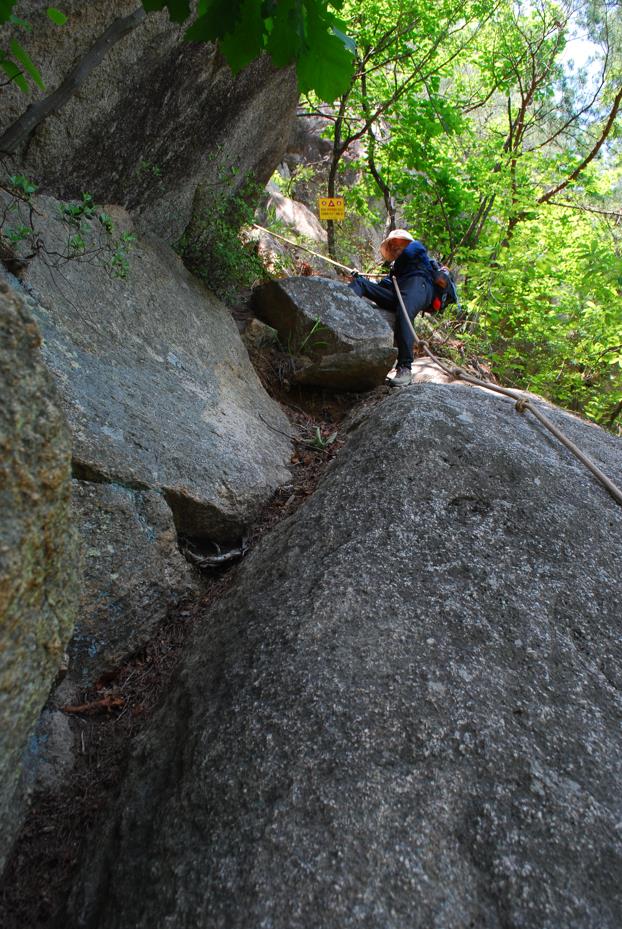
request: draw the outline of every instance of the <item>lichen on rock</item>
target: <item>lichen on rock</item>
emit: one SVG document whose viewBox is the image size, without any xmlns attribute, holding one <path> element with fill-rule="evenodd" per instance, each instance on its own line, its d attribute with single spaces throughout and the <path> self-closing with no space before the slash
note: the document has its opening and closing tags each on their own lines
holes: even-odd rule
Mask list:
<svg viewBox="0 0 622 929">
<path fill-rule="evenodd" d="M 2 635 L 0 658 L 0 818 L 3 823 L 0 862 L 8 849 L 20 819 L 20 798 L 18 790 L 21 757 L 62 661 L 74 625 L 79 595 L 79 564 L 77 540 L 70 505 L 70 436 L 56 385 L 41 360 L 39 329 L 23 303 L 4 283 L 0 283 L 0 518 L 0 611 Z"/>
</svg>

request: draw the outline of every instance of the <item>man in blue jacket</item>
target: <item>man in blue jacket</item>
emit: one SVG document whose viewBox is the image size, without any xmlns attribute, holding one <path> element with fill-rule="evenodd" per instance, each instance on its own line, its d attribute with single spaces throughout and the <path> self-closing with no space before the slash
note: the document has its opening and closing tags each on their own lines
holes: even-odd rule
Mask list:
<svg viewBox="0 0 622 929">
<path fill-rule="evenodd" d="M 396 229 L 380 245 L 380 253 L 385 260 L 391 263 L 390 275 L 376 283 L 356 274 L 349 286 L 360 296 L 367 297 L 381 307 L 396 312 L 395 335 L 398 350 L 397 371 L 390 384 L 395 387 L 402 387 L 411 384 L 411 367 L 413 360 L 413 335 L 403 316 L 393 284 L 392 277 L 396 279 L 410 320 L 430 306 L 434 296 L 434 272 L 425 246 L 403 229 Z"/>
</svg>

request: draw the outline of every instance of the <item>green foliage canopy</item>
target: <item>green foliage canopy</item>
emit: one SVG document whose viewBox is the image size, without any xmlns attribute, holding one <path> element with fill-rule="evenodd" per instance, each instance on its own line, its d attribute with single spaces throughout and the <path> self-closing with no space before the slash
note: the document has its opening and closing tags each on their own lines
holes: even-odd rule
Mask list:
<svg viewBox="0 0 622 929">
<path fill-rule="evenodd" d="M 187 41 L 218 41 L 220 48 L 235 74 L 265 50 L 278 68 L 295 62 L 299 86 L 303 92 L 314 90 L 322 99 L 332 100 L 347 88 L 352 68 L 354 45 L 345 33 L 345 26 L 332 10 L 340 10 L 343 0 L 267 0 L 199 0 L 196 17 L 185 33 Z M 142 0 L 146 11 L 166 9 L 174 22 L 186 22 L 191 16 L 189 0 Z"/>
<path fill-rule="evenodd" d="M 196 42 L 218 41 L 220 49 L 235 74 L 264 52 L 268 53 L 278 68 L 295 63 L 299 86 L 303 92 L 314 91 L 324 100 L 332 100 L 347 89 L 353 66 L 354 44 L 346 34 L 346 25 L 337 15 L 343 4 L 343 0 L 220 0 L 199 0 L 194 17 L 189 0 L 142 0 L 146 12 L 168 11 L 171 21 L 178 23 L 190 22 L 185 34 L 186 40 Z M 9 48 L 0 51 L 0 69 L 24 92 L 28 91 L 27 76 L 43 90 L 44 86 L 40 73 L 19 41 L 12 37 Z M 17 29 L 31 30 L 30 23 L 14 14 L 18 0 L 0 0 L 0 25 L 7 23 Z M 65 25 L 67 16 L 54 6 L 46 10 L 48 18 L 57 25 Z"/>
<path fill-rule="evenodd" d="M 342 11 L 357 47 L 356 67 L 349 88 L 330 109 L 310 94 L 306 102 L 308 111 L 324 115 L 334 145 L 328 192 L 346 195 L 371 221 L 409 227 L 442 258 L 460 269 L 462 294 L 469 320 L 462 337 L 469 349 L 491 358 L 494 372 L 505 382 L 537 391 L 608 426 L 622 430 L 622 152 L 619 109 L 622 102 L 622 21 L 619 4 L 598 0 L 575 5 L 573 0 L 505 0 L 457 4 L 447 0 L 433 8 L 416 0 L 346 0 Z M 589 35 L 594 61 L 577 68 L 569 64 L 569 50 L 576 34 Z M 350 188 L 353 169 L 359 171 L 357 184 Z"/>
</svg>

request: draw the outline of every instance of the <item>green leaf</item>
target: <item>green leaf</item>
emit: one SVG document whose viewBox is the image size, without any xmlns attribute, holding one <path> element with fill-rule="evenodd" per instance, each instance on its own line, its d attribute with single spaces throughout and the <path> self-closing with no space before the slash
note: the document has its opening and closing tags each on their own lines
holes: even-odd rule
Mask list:
<svg viewBox="0 0 622 929">
<path fill-rule="evenodd" d="M 244 0 L 241 10 L 241 16 L 234 31 L 220 39 L 219 45 L 234 74 L 241 70 L 258 56 L 263 47 L 263 20 L 261 14 L 261 0 Z"/>
<path fill-rule="evenodd" d="M 269 35 L 266 44 L 266 49 L 277 67 L 284 67 L 290 63 L 306 49 L 305 30 L 305 25 L 302 6 L 293 0 L 285 0 L 279 3 L 271 18 Z"/>
<path fill-rule="evenodd" d="M 31 227 L 21 226 L 15 229 L 9 226 L 5 226 L 0 233 L 0 235 L 5 237 L 10 242 L 15 245 L 27 238 L 32 232 Z"/>
<path fill-rule="evenodd" d="M 181 23 L 188 19 L 190 15 L 190 4 L 189 0 L 143 0 L 143 7 L 148 12 L 160 11 L 167 7 L 169 13 L 170 21 Z"/>
<path fill-rule="evenodd" d="M 189 28 L 185 34 L 186 41 L 214 41 L 235 30 L 241 15 L 243 0 L 211 0 L 205 3 L 206 10 Z"/>
<path fill-rule="evenodd" d="M 315 89 L 322 98 L 332 100 L 350 85 L 355 44 L 340 28 L 346 25 L 327 12 L 327 0 L 224 0 L 199 0 L 197 17 L 185 34 L 186 41 L 219 41 L 221 51 L 234 72 L 239 71 L 266 49 L 277 67 L 284 67 L 294 60 L 298 60 L 298 76 L 302 90 Z M 145 8 L 162 8 L 165 0 L 144 0 Z"/>
<path fill-rule="evenodd" d="M 14 6 L 15 6 L 16 0 L 0 0 L 0 24 L 4 23 L 9 21 L 12 15 L 12 11 Z"/>
<path fill-rule="evenodd" d="M 322 100 L 330 102 L 347 91 L 351 81 L 354 60 L 352 55 L 342 40 L 333 33 L 329 33 L 325 22 L 318 17 L 309 16 L 308 28 L 309 48 L 298 60 L 297 65 L 298 82 L 302 92 L 315 91 Z"/>
<path fill-rule="evenodd" d="M 38 185 L 34 184 L 29 178 L 21 174 L 9 176 L 9 182 L 15 189 L 20 190 L 28 196 L 36 192 Z"/>
<path fill-rule="evenodd" d="M 66 14 L 54 7 L 49 7 L 46 12 L 49 19 L 57 25 L 63 25 L 67 22 L 68 18 Z"/>
<path fill-rule="evenodd" d="M 20 69 L 8 58 L 2 58 L 0 61 L 0 67 L 7 75 L 11 81 L 13 81 L 22 92 L 28 93 L 28 85 Z"/>
<path fill-rule="evenodd" d="M 73 236 L 69 239 L 69 246 L 72 250 L 78 252 L 86 250 L 86 243 L 82 236 L 78 233 Z"/>
<path fill-rule="evenodd" d="M 333 34 L 340 40 L 348 51 L 353 55 L 356 53 L 356 44 L 353 39 L 335 25 L 333 25 L 332 30 Z M 339 23 L 339 25 L 343 25 L 345 29 L 346 23 Z"/>
<path fill-rule="evenodd" d="M 45 87 L 40 73 L 23 47 L 14 39 L 10 43 L 10 51 L 37 85 L 44 91 Z"/>
</svg>

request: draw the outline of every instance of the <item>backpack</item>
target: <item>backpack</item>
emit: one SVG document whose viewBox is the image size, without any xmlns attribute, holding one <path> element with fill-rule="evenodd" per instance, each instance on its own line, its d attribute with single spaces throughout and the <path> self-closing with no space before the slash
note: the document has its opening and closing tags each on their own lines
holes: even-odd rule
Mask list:
<svg viewBox="0 0 622 929">
<path fill-rule="evenodd" d="M 438 262 L 434 259 L 429 259 L 434 273 L 434 296 L 431 305 L 424 311 L 432 314 L 444 311 L 447 305 L 458 303 L 457 291 L 449 269 Z"/>
</svg>

